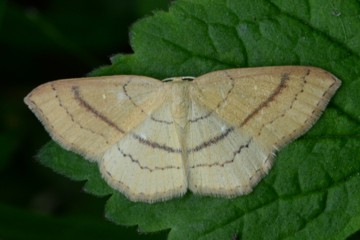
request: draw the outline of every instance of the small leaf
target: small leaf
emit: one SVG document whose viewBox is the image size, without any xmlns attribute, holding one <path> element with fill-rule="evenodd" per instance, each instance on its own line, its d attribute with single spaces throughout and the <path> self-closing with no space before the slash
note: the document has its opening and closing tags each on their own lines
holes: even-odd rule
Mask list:
<svg viewBox="0 0 360 240">
<path fill-rule="evenodd" d="M 360 9 L 357 1 L 349 0 L 346 5 L 324 0 L 311 1 L 219 0 L 179 0 L 173 4 L 168 12 L 158 12 L 153 16 L 138 21 L 131 29 L 131 44 L 135 52 L 131 55 L 118 55 L 112 58 L 112 64 L 93 71 L 90 75 L 136 74 L 162 78 L 185 75 L 197 76 L 218 69 L 278 65 L 309 65 L 323 68 L 333 73 L 342 80 L 343 84 L 319 121 L 308 133 L 279 152 L 274 167 L 251 194 L 233 199 L 196 196 L 190 193 L 181 198 L 155 204 L 133 203 L 120 194 L 110 189 L 101 178 L 97 166 L 52 144 L 42 150 L 39 157 L 44 164 L 73 179 L 87 180 L 86 189 L 94 195 L 111 195 L 106 206 L 106 216 L 116 223 L 124 225 L 138 225 L 142 232 L 151 232 L 170 229 L 168 239 L 230 239 L 235 235 L 242 239 L 342 239 L 360 229 L 360 158 L 358 152 L 360 145 L 360 47 L 360 20 L 358 16 Z"/>
</svg>

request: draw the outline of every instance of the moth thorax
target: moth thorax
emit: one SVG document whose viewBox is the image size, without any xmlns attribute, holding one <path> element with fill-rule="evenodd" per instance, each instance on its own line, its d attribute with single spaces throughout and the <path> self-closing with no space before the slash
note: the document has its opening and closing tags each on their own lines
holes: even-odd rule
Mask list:
<svg viewBox="0 0 360 240">
<path fill-rule="evenodd" d="M 172 94 L 171 99 L 172 97 L 172 103 L 171 110 L 174 121 L 181 127 L 184 128 L 187 122 L 187 117 L 189 105 L 188 88 L 188 84 L 185 82 L 177 82 L 179 83 L 174 83 L 172 87 Z"/>
</svg>

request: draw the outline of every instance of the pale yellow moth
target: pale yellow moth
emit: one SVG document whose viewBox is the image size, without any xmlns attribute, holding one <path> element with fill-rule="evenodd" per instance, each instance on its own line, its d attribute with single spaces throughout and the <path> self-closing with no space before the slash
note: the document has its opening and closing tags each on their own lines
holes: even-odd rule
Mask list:
<svg viewBox="0 0 360 240">
<path fill-rule="evenodd" d="M 171 78 L 161 81 L 144 76 L 124 75 L 60 80 L 47 83 L 36 88 L 25 98 L 25 102 L 40 120 L 53 139 L 63 147 L 82 155 L 87 159 L 98 163 L 102 176 L 111 187 L 121 192 L 133 201 L 154 202 L 161 201 L 181 196 L 189 189 L 195 194 L 228 197 L 233 197 L 249 193 L 269 170 L 273 163 L 274 153 L 288 143 L 303 134 L 314 124 L 341 83 L 335 76 L 321 69 L 312 67 L 281 66 L 275 67 L 232 69 L 212 72 L 196 78 L 188 77 Z"/>
</svg>

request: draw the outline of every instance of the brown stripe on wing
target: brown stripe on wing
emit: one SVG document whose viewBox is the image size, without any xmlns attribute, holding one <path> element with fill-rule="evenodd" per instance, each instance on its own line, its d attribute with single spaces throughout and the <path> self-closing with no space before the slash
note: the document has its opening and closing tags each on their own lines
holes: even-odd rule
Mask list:
<svg viewBox="0 0 360 240">
<path fill-rule="evenodd" d="M 105 116 L 103 115 L 96 109 L 92 106 L 84 99 L 82 97 L 78 86 L 72 86 L 72 90 L 74 95 L 74 99 L 83 107 L 89 112 L 91 112 L 96 117 L 106 123 L 106 124 L 119 132 L 123 133 L 124 135 L 125 131 L 118 126 L 113 122 Z"/>
</svg>

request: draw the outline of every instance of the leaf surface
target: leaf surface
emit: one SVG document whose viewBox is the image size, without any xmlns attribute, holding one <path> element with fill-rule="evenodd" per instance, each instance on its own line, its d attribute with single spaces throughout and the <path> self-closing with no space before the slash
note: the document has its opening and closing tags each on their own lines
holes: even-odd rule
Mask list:
<svg viewBox="0 0 360 240">
<path fill-rule="evenodd" d="M 134 54 L 113 56 L 111 65 L 96 69 L 89 75 L 139 74 L 161 79 L 174 76 L 196 76 L 219 69 L 279 65 L 309 65 L 324 68 L 342 80 L 342 85 L 321 118 L 308 133 L 278 152 L 275 165 L 268 175 L 260 183 L 251 194 L 233 199 L 227 199 L 196 196 L 188 192 L 184 197 L 156 204 L 133 203 L 107 186 L 101 178 L 96 165 L 62 149 L 52 143 L 40 152 L 39 157 L 44 164 L 75 180 L 87 180 L 85 190 L 99 196 L 110 195 L 105 211 L 107 218 L 116 223 L 124 225 L 138 225 L 142 232 L 151 232 L 170 229 L 168 239 L 230 239 L 236 236 L 241 239 L 343 239 L 360 229 L 360 157 L 358 151 L 360 144 L 360 79 L 360 32 L 359 1 L 350 0 L 345 3 L 338 1 L 316 0 L 305 1 L 297 0 L 179 0 L 172 5 L 168 12 L 158 12 L 137 22 L 131 29 L 130 37 Z"/>
</svg>

